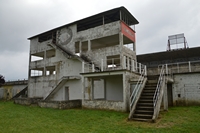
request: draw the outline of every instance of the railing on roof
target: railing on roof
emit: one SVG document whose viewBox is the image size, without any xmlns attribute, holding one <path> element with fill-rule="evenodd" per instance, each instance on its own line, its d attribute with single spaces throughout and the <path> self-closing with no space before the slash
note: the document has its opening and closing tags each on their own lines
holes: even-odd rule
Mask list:
<svg viewBox="0 0 200 133">
<path fill-rule="evenodd" d="M 199 72 L 200 70 L 200 60 L 196 61 L 192 61 L 184 62 L 172 63 L 166 64 L 166 74 L 178 73 L 191 72 Z M 159 68 L 163 65 L 159 65 L 158 68 L 159 71 L 161 69 Z"/>
</svg>

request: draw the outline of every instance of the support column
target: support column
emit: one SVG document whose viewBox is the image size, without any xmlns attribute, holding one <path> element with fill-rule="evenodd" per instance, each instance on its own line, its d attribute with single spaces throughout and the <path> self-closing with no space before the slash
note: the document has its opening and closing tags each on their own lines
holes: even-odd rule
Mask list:
<svg viewBox="0 0 200 133">
<path fill-rule="evenodd" d="M 44 59 L 43 57 L 44 63 L 43 76 L 46 76 L 46 49 L 44 52 Z"/>
<path fill-rule="evenodd" d="M 123 69 L 126 69 L 126 56 L 123 56 Z"/>
<path fill-rule="evenodd" d="M 130 61 L 128 56 L 127 59 L 127 69 L 130 70 Z"/>
<path fill-rule="evenodd" d="M 120 46 L 123 46 L 123 33 L 120 32 L 119 35 L 119 42 Z"/>
<path fill-rule="evenodd" d="M 85 63 L 86 62 L 82 61 L 82 73 L 86 72 L 85 71 Z"/>
<path fill-rule="evenodd" d="M 135 71 L 135 64 L 134 60 L 131 60 L 131 64 L 132 68 L 131 68 L 134 73 Z"/>
<path fill-rule="evenodd" d="M 82 42 L 80 40 L 79 45 L 79 52 L 81 55 L 82 51 Z"/>
<path fill-rule="evenodd" d="M 88 51 L 91 51 L 91 40 L 88 40 Z"/>
<path fill-rule="evenodd" d="M 168 100 L 167 87 L 167 83 L 165 83 L 165 85 L 163 97 L 163 101 L 164 111 L 168 111 Z"/>
</svg>

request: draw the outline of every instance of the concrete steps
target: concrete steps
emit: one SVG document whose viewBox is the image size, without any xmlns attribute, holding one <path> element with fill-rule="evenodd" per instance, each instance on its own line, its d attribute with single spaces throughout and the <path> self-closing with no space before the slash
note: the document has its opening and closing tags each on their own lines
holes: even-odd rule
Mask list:
<svg viewBox="0 0 200 133">
<path fill-rule="evenodd" d="M 153 103 L 153 99 L 157 84 L 157 77 L 150 77 L 150 81 L 149 79 L 146 84 L 144 89 L 143 90 L 139 100 L 136 106 L 135 113 L 134 111 L 133 118 L 131 119 L 135 120 L 140 121 L 152 121 L 152 119 L 154 111 Z M 156 80 L 153 79 L 155 78 Z"/>
</svg>

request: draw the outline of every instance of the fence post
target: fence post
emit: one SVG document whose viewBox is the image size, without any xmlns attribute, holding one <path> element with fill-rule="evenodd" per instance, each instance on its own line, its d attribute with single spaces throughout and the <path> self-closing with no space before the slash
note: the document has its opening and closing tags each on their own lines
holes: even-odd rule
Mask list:
<svg viewBox="0 0 200 133">
<path fill-rule="evenodd" d="M 130 70 L 130 65 L 129 58 L 127 58 L 127 69 Z"/>
<path fill-rule="evenodd" d="M 141 63 L 139 63 L 139 72 L 141 75 Z"/>
<path fill-rule="evenodd" d="M 135 71 L 135 67 L 134 60 L 131 60 L 131 65 L 132 63 L 131 67 L 132 65 L 132 71 Z"/>
<path fill-rule="evenodd" d="M 179 64 L 177 62 L 177 70 L 179 74 Z"/>
<path fill-rule="evenodd" d="M 138 66 L 136 60 L 135 62 L 135 69 L 137 73 L 138 71 Z"/>
<path fill-rule="evenodd" d="M 103 71 L 103 58 L 101 61 L 101 71 Z"/>
<path fill-rule="evenodd" d="M 189 72 L 191 72 L 191 65 L 190 61 L 188 62 L 189 66 Z"/>
<path fill-rule="evenodd" d="M 95 70 L 94 68 L 94 64 L 92 62 L 92 72 L 96 71 Z"/>
</svg>

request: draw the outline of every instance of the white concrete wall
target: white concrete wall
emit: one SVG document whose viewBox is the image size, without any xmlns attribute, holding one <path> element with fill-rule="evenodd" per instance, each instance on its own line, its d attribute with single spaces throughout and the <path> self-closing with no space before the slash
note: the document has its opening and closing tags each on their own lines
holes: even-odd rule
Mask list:
<svg viewBox="0 0 200 133">
<path fill-rule="evenodd" d="M 81 84 L 81 80 L 70 80 L 68 81 L 67 81 L 65 85 L 60 89 L 56 92 L 51 100 L 54 101 L 65 101 L 66 99 L 66 95 L 65 88 L 68 87 L 69 91 L 69 100 L 73 100 L 82 99 L 82 91 Z"/>
<path fill-rule="evenodd" d="M 104 83 L 105 83 L 103 79 L 99 79 L 97 80 L 93 80 L 93 96 L 94 94 L 93 98 L 96 99 L 105 99 L 105 87 Z"/>
<path fill-rule="evenodd" d="M 200 73 L 191 73 L 189 74 L 184 74 L 174 75 L 174 81 L 176 81 L 172 84 L 173 98 L 173 104 L 176 105 L 196 105 L 196 104 L 200 105 Z"/>
<path fill-rule="evenodd" d="M 115 75 L 117 76 L 112 76 L 106 77 L 106 82 L 105 80 L 106 84 L 106 100 L 119 101 L 123 101 L 123 83 L 122 76 L 119 76 Z"/>
<path fill-rule="evenodd" d="M 16 95 L 17 93 L 24 89 L 27 85 L 28 84 L 24 84 L 18 85 L 19 84 L 14 84 L 12 85 L 3 85 L 0 89 L 0 99 L 9 99 Z"/>
</svg>

